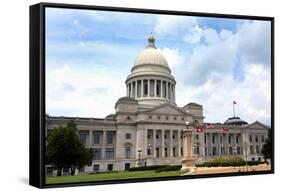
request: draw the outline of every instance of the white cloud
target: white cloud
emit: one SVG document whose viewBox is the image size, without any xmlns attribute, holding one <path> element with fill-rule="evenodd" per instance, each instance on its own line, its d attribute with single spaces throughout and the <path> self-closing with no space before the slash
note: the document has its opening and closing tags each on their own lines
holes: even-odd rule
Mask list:
<svg viewBox="0 0 281 191">
<path fill-rule="evenodd" d="M 164 56 L 166 58 L 171 69 L 173 69 L 183 63 L 184 59 L 180 53 L 178 49 L 173 49 L 165 47 L 163 49 L 159 49 L 159 50 Z"/>
<path fill-rule="evenodd" d="M 240 27 L 236 33 L 226 30 L 222 30 L 218 32 L 213 29 L 207 28 L 202 30 L 201 38 L 203 43 L 199 44 L 195 47 L 190 55 L 178 55 L 187 58 L 182 65 L 175 69 L 177 72 L 177 103 L 182 106 L 191 101 L 198 102 L 204 106 L 204 113 L 206 121 L 215 122 L 224 122 L 227 118 L 232 116 L 232 100 L 238 101 L 237 109 L 237 115 L 249 122 L 253 122 L 257 120 L 270 125 L 271 119 L 270 68 L 270 50 L 269 25 L 257 22 L 245 22 Z M 234 75 L 244 76 L 240 81 L 235 80 Z M 233 70 L 239 62 L 239 71 Z"/>
<path fill-rule="evenodd" d="M 114 106 L 117 99 L 126 95 L 124 82 L 125 77 L 113 71 L 100 70 L 96 70 L 84 72 L 78 72 L 68 66 L 64 66 L 61 68 L 55 69 L 47 73 L 46 105 L 48 113 L 52 115 L 64 115 L 68 116 L 91 117 L 104 117 L 109 114 L 114 112 Z M 69 84 L 71 88 L 67 87 Z M 123 86 L 124 88 L 119 88 Z"/>
<path fill-rule="evenodd" d="M 250 123 L 258 120 L 269 125 L 271 120 L 270 95 L 270 77 L 266 67 L 262 65 L 251 64 L 245 67 L 245 79 L 243 82 L 239 83 L 233 79 L 230 75 L 222 76 L 224 75 L 215 75 L 210 77 L 204 85 L 195 87 L 177 87 L 177 95 L 178 105 L 184 106 L 188 101 L 195 101 L 203 105 L 204 108 L 205 122 L 224 122 L 228 118 L 232 116 L 232 102 L 233 100 L 237 101 L 236 110 L 236 115 L 249 122 Z"/>
</svg>

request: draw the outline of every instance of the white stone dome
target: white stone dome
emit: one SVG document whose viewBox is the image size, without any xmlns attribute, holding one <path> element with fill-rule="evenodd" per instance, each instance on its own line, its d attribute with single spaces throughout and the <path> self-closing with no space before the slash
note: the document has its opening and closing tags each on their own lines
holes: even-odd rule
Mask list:
<svg viewBox="0 0 281 191">
<path fill-rule="evenodd" d="M 138 54 L 136 58 L 133 66 L 131 71 L 132 73 L 140 71 L 143 71 L 143 69 L 154 69 L 160 72 L 170 74 L 171 72 L 167 61 L 163 54 L 156 48 L 154 42 L 156 41 L 151 33 L 148 38 L 148 46 L 142 51 Z"/>
</svg>

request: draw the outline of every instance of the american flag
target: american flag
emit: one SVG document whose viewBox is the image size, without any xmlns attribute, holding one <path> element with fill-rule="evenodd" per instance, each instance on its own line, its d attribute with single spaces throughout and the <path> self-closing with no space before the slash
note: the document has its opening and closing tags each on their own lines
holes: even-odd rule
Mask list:
<svg viewBox="0 0 281 191">
<path fill-rule="evenodd" d="M 206 124 L 206 128 L 208 129 L 212 129 L 216 127 L 211 124 Z"/>
<path fill-rule="evenodd" d="M 233 104 L 237 104 L 237 102 L 235 101 L 233 101 Z"/>
<path fill-rule="evenodd" d="M 222 127 L 222 131 L 225 132 L 229 131 L 229 129 L 225 127 Z"/>
</svg>

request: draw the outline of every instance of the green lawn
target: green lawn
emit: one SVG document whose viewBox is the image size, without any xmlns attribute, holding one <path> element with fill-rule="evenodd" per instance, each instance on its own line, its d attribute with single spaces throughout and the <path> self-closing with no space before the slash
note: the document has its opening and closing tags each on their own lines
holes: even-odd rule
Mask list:
<svg viewBox="0 0 281 191">
<path fill-rule="evenodd" d="M 51 177 L 46 177 L 46 184 L 70 183 L 79 182 L 95 181 L 110 180 L 134 179 L 141 178 L 152 178 L 159 177 L 174 176 L 178 176 L 184 173 L 183 171 L 174 171 L 160 172 L 156 172 L 152 170 L 151 171 L 145 170 L 147 171 L 143 171 L 123 172 L 103 173 L 97 174 L 85 175 L 71 176 Z"/>
</svg>

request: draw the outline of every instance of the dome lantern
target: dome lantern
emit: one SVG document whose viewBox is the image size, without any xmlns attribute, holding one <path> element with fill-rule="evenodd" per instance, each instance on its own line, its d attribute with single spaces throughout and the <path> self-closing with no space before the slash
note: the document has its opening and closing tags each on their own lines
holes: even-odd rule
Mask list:
<svg viewBox="0 0 281 191">
<path fill-rule="evenodd" d="M 152 33 L 151 32 L 148 38 L 148 47 L 155 48 L 156 48 L 155 45 L 155 39 Z"/>
</svg>

